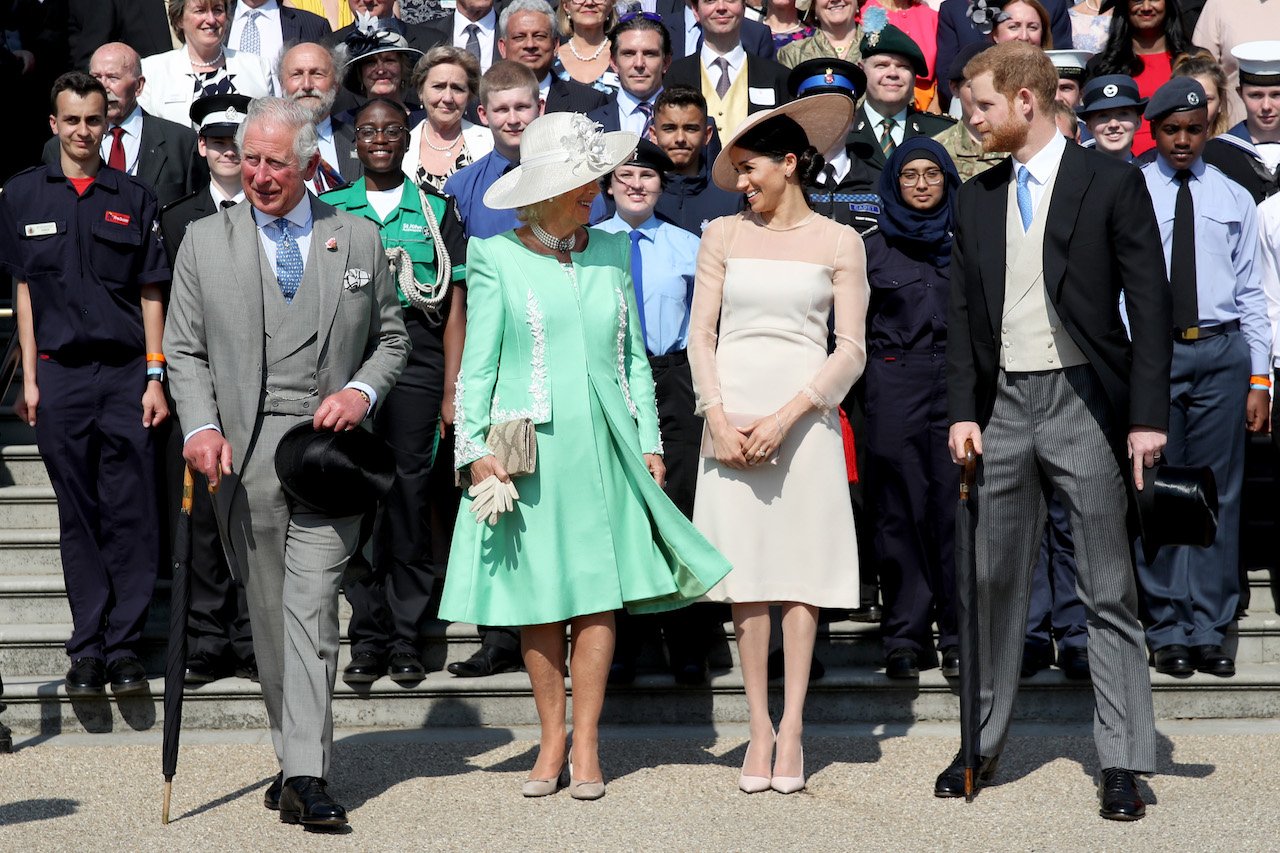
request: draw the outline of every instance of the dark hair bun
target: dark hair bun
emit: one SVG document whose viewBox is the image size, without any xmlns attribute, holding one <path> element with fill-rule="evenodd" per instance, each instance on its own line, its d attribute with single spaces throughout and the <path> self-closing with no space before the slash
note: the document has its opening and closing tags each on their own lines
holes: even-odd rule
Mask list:
<svg viewBox="0 0 1280 853">
<path fill-rule="evenodd" d="M 802 185 L 807 185 L 815 183 L 826 164 L 824 156 L 814 147 L 809 145 L 797 156 L 797 174 Z"/>
</svg>

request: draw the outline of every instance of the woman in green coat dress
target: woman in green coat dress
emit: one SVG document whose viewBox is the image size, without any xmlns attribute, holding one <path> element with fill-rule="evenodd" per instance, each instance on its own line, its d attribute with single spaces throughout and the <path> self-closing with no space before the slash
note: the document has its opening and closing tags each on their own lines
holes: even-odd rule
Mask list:
<svg viewBox="0 0 1280 853">
<path fill-rule="evenodd" d="M 518 210 L 523 227 L 469 244 L 467 333 L 456 391 L 456 465 L 468 471 L 476 494 L 513 487 L 518 493 L 511 511 L 459 512 L 440 611 L 442 620 L 522 626 L 522 652 L 541 722 L 541 751 L 522 792 L 527 796 L 549 795 L 562 787 L 567 763 L 571 797 L 594 800 L 605 793 L 597 752 L 598 724 L 614 643 L 613 611 L 654 612 L 678 608 L 702 595 L 729 571 L 728 564 L 662 493 L 664 473 L 653 384 L 639 325 L 627 237 L 586 228 L 599 179 L 630 157 L 638 138 L 626 132 L 604 133 L 582 114 L 560 113 L 539 117 L 523 132 L 520 165 L 493 184 L 484 197 L 487 207 Z M 484 442 L 491 427 L 527 417 L 536 427 L 537 463 L 534 473 L 512 479 Z M 572 632 L 573 740 L 571 755 L 566 743 L 565 622 Z M 463 499 L 463 510 L 482 510 L 470 492 Z"/>
</svg>

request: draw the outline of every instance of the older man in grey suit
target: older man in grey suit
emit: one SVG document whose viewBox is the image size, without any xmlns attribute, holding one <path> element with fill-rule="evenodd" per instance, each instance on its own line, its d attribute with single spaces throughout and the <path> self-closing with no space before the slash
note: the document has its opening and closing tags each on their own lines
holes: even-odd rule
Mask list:
<svg viewBox="0 0 1280 853">
<path fill-rule="evenodd" d="M 275 472 L 274 457 L 279 439 L 296 424 L 310 422 L 317 431 L 355 429 L 393 384 L 406 361 L 409 343 L 378 232 L 372 225 L 311 198 L 305 188 L 320 160 L 311 112 L 290 100 L 266 98 L 255 101 L 238 135 L 247 202 L 191 225 L 177 257 L 165 345 L 175 402 L 187 429 L 183 457 L 214 485 L 223 479 L 221 500 L 229 500 L 227 546 L 243 574 L 263 692 L 281 772 L 264 796 L 266 807 L 279 810 L 282 821 L 314 827 L 344 827 L 346 812 L 326 791 L 332 741 L 332 698 L 338 648 L 337 595 L 342 572 L 357 543 L 360 517 L 332 518 L 290 506 Z"/>
</svg>

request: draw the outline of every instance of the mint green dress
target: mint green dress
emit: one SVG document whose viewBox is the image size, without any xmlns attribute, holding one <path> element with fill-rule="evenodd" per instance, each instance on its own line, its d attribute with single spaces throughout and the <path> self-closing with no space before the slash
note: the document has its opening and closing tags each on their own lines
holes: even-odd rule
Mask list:
<svg viewBox="0 0 1280 853">
<path fill-rule="evenodd" d="M 476 522 L 465 491 L 456 524 L 440 610 L 441 619 L 493 625 L 543 624 L 621 608 L 640 613 L 677 609 L 704 594 L 729 572 L 729 564 L 673 505 L 648 473 L 642 454 L 661 451 L 652 378 L 635 313 L 636 303 L 629 267 L 630 245 L 626 235 L 590 230 L 586 249 L 572 255 L 572 266 L 527 250 L 512 232 L 468 243 L 467 335 L 456 389 L 456 465 L 461 468 L 489 453 L 483 442 L 490 424 L 528 416 L 537 425 L 537 471 L 514 480 L 520 496 L 514 511 L 501 516 L 495 526 Z"/>
</svg>

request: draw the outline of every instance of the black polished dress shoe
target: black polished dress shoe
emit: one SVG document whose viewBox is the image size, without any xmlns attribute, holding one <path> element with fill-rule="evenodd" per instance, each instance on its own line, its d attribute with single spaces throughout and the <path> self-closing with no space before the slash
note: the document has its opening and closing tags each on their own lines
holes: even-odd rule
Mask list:
<svg viewBox="0 0 1280 853">
<path fill-rule="evenodd" d="M 94 696 L 103 694 L 106 682 L 105 663 L 101 658 L 85 657 L 73 661 L 65 677 L 66 692 L 70 696 Z"/>
<path fill-rule="evenodd" d="M 852 621 L 863 623 L 881 623 L 883 616 L 883 612 L 880 605 L 873 604 L 863 607 L 861 607 L 850 610 L 848 618 Z"/>
<path fill-rule="evenodd" d="M 785 659 L 783 651 L 780 647 L 769 653 L 767 661 L 767 676 L 770 680 L 782 678 L 785 673 Z M 825 667 L 815 654 L 810 663 L 809 682 L 812 683 L 821 680 L 825 675 Z"/>
<path fill-rule="evenodd" d="M 425 678 L 426 672 L 424 667 L 417 655 L 410 653 L 401 652 L 391 654 L 388 665 L 388 674 L 393 682 L 404 684 L 413 684 L 421 681 Z"/>
<path fill-rule="evenodd" d="M 911 649 L 899 648 L 889 653 L 886 662 L 886 676 L 891 679 L 918 679 L 920 673 L 918 655 Z"/>
<path fill-rule="evenodd" d="M 1057 665 L 1067 679 L 1082 681 L 1090 679 L 1090 668 L 1087 648 L 1081 647 L 1071 647 L 1061 651 L 1058 657 Z"/>
<path fill-rule="evenodd" d="M 204 653 L 199 652 L 190 656 L 187 661 L 184 677 L 184 684 L 189 687 L 197 687 L 217 680 L 225 675 L 225 668 L 218 657 Z"/>
<path fill-rule="evenodd" d="M 934 796 L 941 798 L 952 798 L 964 796 L 964 782 L 965 770 L 963 757 L 958 753 L 951 764 L 936 778 Z M 994 774 L 998 764 L 999 755 L 988 757 L 980 757 L 979 766 L 975 775 L 974 788 L 975 792 L 982 784 L 990 781 Z"/>
<path fill-rule="evenodd" d="M 335 829 L 346 826 L 348 822 L 345 809 L 327 794 L 327 783 L 322 778 L 306 776 L 295 776 L 285 781 L 281 794 L 280 803 L 280 819 L 282 823 L 301 824 L 306 827 Z"/>
<path fill-rule="evenodd" d="M 360 652 L 353 655 L 352 660 L 343 670 L 343 681 L 352 684 L 365 684 L 374 682 L 386 672 L 386 665 L 384 656 L 380 654 L 371 652 Z"/>
<path fill-rule="evenodd" d="M 960 654 L 957 647 L 947 647 L 942 650 L 942 655 L 941 674 L 946 678 L 958 678 L 960 673 Z"/>
<path fill-rule="evenodd" d="M 495 646 L 482 645 L 471 657 L 464 661 L 450 663 L 447 667 L 448 672 L 458 677 L 484 677 L 497 674 L 520 671 L 521 661 L 517 654 L 500 649 Z"/>
<path fill-rule="evenodd" d="M 240 662 L 236 665 L 233 671 L 234 676 L 238 678 L 243 678 L 256 683 L 260 681 L 258 667 L 254 660 Z"/>
<path fill-rule="evenodd" d="M 281 794 L 283 786 L 283 773 L 278 773 L 276 777 L 264 792 L 263 799 L 264 808 L 274 811 L 279 811 Z"/>
<path fill-rule="evenodd" d="M 1220 645 L 1211 644 L 1207 645 L 1199 645 L 1191 648 L 1192 659 L 1197 670 L 1204 673 L 1222 677 L 1230 677 L 1236 674 L 1234 659 L 1224 651 Z"/>
<path fill-rule="evenodd" d="M 1108 768 L 1103 770 L 1099 788 L 1100 808 L 1099 813 L 1104 819 L 1120 821 L 1133 821 L 1141 819 L 1145 814 L 1145 804 L 1139 793 L 1135 774 L 1131 771 L 1121 768 Z"/>
<path fill-rule="evenodd" d="M 1195 669 L 1190 651 L 1186 646 L 1179 644 L 1172 644 L 1155 650 L 1152 657 L 1154 667 L 1157 672 L 1178 677 L 1186 677 L 1192 675 Z"/>
<path fill-rule="evenodd" d="M 136 656 L 130 656 L 108 662 L 106 666 L 106 674 L 114 694 L 130 694 L 143 692 L 148 689 L 146 670 Z"/>
<path fill-rule="evenodd" d="M 1032 677 L 1039 672 L 1049 668 L 1054 663 L 1054 654 L 1052 646 L 1046 646 L 1038 644 L 1025 644 L 1023 650 L 1020 674 L 1022 678 Z"/>
</svg>

